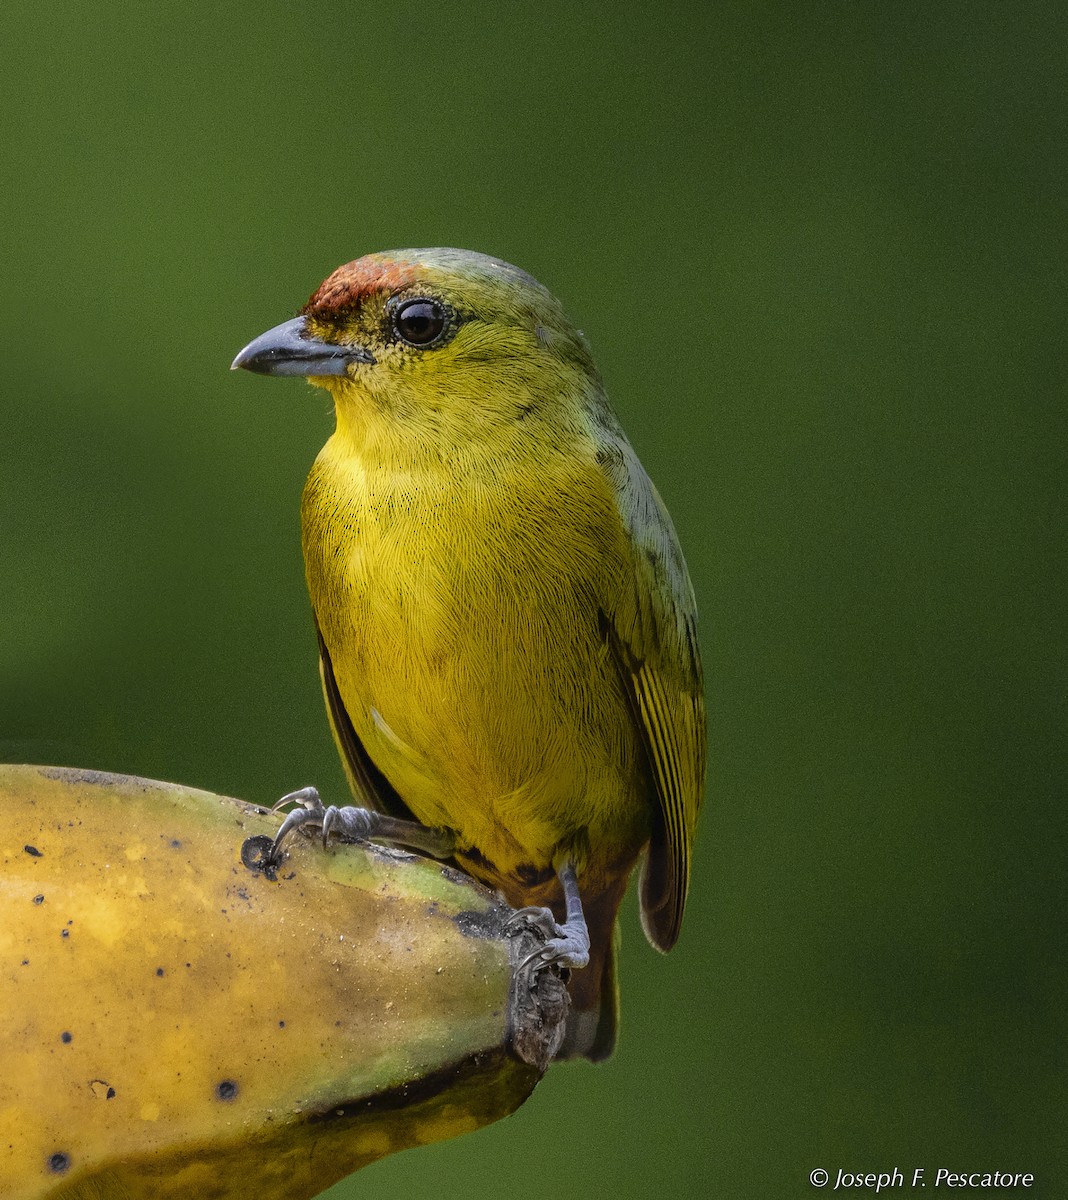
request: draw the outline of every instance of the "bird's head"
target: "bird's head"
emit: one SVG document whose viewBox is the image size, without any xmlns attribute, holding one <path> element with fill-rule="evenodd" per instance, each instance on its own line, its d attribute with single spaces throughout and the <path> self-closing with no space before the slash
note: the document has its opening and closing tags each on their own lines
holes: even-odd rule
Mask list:
<svg viewBox="0 0 1068 1200">
<path fill-rule="evenodd" d="M 556 429 L 581 422 L 584 408 L 601 389 L 585 340 L 566 318 L 557 299 L 530 275 L 498 259 L 462 250 L 438 248 L 405 250 L 371 254 L 338 268 L 322 283 L 296 317 L 263 333 L 239 353 L 232 366 L 270 375 L 300 375 L 333 393 L 339 426 L 361 441 L 389 438 L 470 445 L 516 423 L 549 421 Z"/>
</svg>

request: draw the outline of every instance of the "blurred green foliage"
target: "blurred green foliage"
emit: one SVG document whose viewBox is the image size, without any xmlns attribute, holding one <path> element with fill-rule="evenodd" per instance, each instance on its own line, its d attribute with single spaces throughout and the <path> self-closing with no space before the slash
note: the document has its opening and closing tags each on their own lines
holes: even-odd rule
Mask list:
<svg viewBox="0 0 1068 1200">
<path fill-rule="evenodd" d="M 621 1047 L 606 1067 L 558 1067 L 518 1115 L 472 1137 L 383 1161 L 330 1196 L 476 1195 L 778 1197 L 811 1195 L 811 1169 L 1034 1170 L 1033 1195 L 1064 1196 L 1065 1047 L 1065 109 L 1068 17 L 1054 4 L 803 4 L 455 6 L 259 3 L 104 6 L 7 0 L 3 14 L 0 336 L 0 758 L 130 771 L 264 801 L 313 780 L 334 800 L 346 794 L 321 707 L 298 541 L 298 497 L 306 469 L 332 425 L 324 394 L 227 372 L 230 357 L 252 336 L 290 315 L 331 268 L 372 249 L 446 243 L 499 254 L 553 287 L 588 333 L 622 420 L 675 515 L 701 602 L 711 715 L 712 767 L 687 926 L 670 959 L 652 954 L 626 910 Z"/>
</svg>

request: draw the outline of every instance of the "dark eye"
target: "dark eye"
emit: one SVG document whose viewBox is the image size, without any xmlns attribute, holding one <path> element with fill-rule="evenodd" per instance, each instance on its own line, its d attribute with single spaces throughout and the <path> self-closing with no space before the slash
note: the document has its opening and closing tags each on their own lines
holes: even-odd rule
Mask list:
<svg viewBox="0 0 1068 1200">
<path fill-rule="evenodd" d="M 404 341 L 415 346 L 427 346 L 440 338 L 446 327 L 447 319 L 444 306 L 436 300 L 428 299 L 413 299 L 403 302 L 396 310 L 392 317 L 395 333 Z"/>
</svg>

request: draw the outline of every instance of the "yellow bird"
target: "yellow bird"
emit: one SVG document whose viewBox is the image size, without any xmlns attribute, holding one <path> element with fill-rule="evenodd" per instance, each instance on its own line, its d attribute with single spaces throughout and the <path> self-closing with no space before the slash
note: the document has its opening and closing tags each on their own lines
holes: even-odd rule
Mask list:
<svg viewBox="0 0 1068 1200">
<path fill-rule="evenodd" d="M 678 937 L 688 885 L 691 849 L 703 790 L 706 737 L 694 594 L 669 515 L 608 404 L 585 340 L 544 286 L 518 268 L 482 254 L 438 247 L 371 254 L 337 269 L 313 294 L 299 316 L 266 332 L 243 349 L 232 365 L 263 374 L 304 376 L 333 395 L 337 428 L 316 458 L 302 497 L 302 532 L 307 581 L 318 630 L 322 681 L 330 721 L 358 807 L 324 808 L 313 788 L 296 793 L 278 839 L 305 822 L 353 836 L 396 842 L 457 862 L 548 931 L 541 960 L 571 968 L 572 1011 L 561 1056 L 607 1057 L 616 1037 L 615 924 L 630 871 L 644 850 L 640 913 L 650 943 L 667 952 Z"/>
</svg>

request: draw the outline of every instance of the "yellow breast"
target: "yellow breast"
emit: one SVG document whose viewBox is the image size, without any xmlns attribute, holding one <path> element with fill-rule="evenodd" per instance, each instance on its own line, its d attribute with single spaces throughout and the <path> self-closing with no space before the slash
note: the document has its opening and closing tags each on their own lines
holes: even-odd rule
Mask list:
<svg viewBox="0 0 1068 1200">
<path fill-rule="evenodd" d="M 514 465 L 487 470 L 485 461 L 465 476 L 444 468 L 403 471 L 361 460 L 337 434 L 323 449 L 307 482 L 302 508 L 304 550 L 311 598 L 350 720 L 371 757 L 422 823 L 448 826 L 504 872 L 520 865 L 549 866 L 560 847 L 595 845 L 606 859 L 639 847 L 647 834 L 648 816 L 638 783 L 637 748 L 620 683 L 599 629 L 598 600 L 620 586 L 626 560 L 622 528 L 611 496 L 594 464 L 548 455 L 536 476 Z"/>
</svg>

